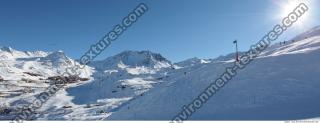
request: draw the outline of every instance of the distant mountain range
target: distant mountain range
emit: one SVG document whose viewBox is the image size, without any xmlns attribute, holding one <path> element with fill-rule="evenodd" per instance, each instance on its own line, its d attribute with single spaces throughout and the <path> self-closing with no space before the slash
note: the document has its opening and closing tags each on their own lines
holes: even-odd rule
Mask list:
<svg viewBox="0 0 320 123">
<path fill-rule="evenodd" d="M 62 90 L 52 97 L 36 111 L 32 119 L 43 120 L 170 120 L 190 102 L 224 71 L 226 67 L 233 65 L 234 61 L 234 53 L 211 59 L 192 58 L 174 64 L 160 54 L 149 51 L 125 51 L 114 56 L 98 61 L 93 61 L 83 69 L 79 70 L 81 78 L 88 78 L 88 81 L 78 81 L 74 83 L 70 83 Z M 230 82 L 215 95 L 200 109 L 190 118 L 194 120 L 289 120 L 304 119 L 320 117 L 319 105 L 320 101 L 320 76 L 320 30 L 319 26 L 297 36 L 283 45 L 275 44 L 267 49 L 252 63 L 243 70 Z M 36 95 L 42 92 L 53 83 L 48 82 L 48 78 L 61 75 L 70 64 L 80 64 L 60 51 L 52 52 L 37 51 L 29 52 L 16 50 L 10 47 L 1 47 L 0 52 L 0 79 L 0 98 L 0 119 L 9 119 L 15 116 L 19 107 L 32 103 Z M 8 112 L 1 112 L 4 108 Z"/>
</svg>

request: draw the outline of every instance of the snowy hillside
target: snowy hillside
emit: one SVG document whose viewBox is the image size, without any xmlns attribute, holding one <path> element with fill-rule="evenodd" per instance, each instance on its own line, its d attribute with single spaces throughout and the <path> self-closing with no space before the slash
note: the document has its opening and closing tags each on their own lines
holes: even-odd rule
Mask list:
<svg viewBox="0 0 320 123">
<path fill-rule="evenodd" d="M 195 120 L 285 120 L 302 119 L 319 117 L 320 113 L 319 109 L 320 99 L 320 85 L 319 81 L 320 67 L 319 61 L 320 57 L 320 36 L 307 37 L 307 39 L 302 40 L 285 45 L 279 46 L 277 43 L 268 49 L 250 65 L 239 73 L 232 81 L 215 95 L 199 110 L 189 119 Z M 189 73 L 186 75 L 180 73 L 180 75 L 174 74 L 171 76 L 183 76 L 169 81 L 175 81 L 172 83 L 166 83 L 155 89 L 148 92 L 145 96 L 131 102 L 123 107 L 133 107 L 129 109 L 123 108 L 111 115 L 108 119 L 113 120 L 131 120 L 135 119 L 146 120 L 170 120 L 197 96 L 216 78 L 223 73 L 225 68 L 232 65 L 229 61 L 225 62 L 221 61 L 207 64 L 199 64 L 191 69 L 183 68 Z M 183 69 L 178 70 L 183 71 Z"/>
<path fill-rule="evenodd" d="M 113 112 L 117 110 L 124 104 L 130 101 L 140 97 L 144 95 L 144 93 L 153 88 L 164 82 L 165 78 L 165 72 L 171 69 L 171 62 L 167 60 L 159 54 L 153 53 L 149 51 L 126 51 L 119 54 L 101 61 L 93 62 L 89 65 L 93 67 L 97 70 L 92 77 L 96 79 L 90 83 L 67 89 L 70 96 L 74 97 L 72 101 L 80 107 L 72 111 L 74 112 L 67 115 L 68 117 L 72 117 L 72 119 L 104 119 Z M 89 105 L 94 105 L 87 109 L 90 110 L 83 110 L 81 107 L 85 107 Z M 78 117 L 81 115 L 88 115 L 85 117 Z"/>
<path fill-rule="evenodd" d="M 225 71 L 225 68 L 234 65 L 234 53 L 212 59 L 205 59 L 193 58 L 173 64 L 161 55 L 150 51 L 126 51 L 100 61 L 94 61 L 80 71 L 82 77 L 90 79 L 86 81 L 79 81 L 69 84 L 53 96 L 36 111 L 31 119 L 44 120 L 170 120 L 175 116 L 212 82 Z M 281 120 L 310 119 L 320 117 L 320 81 L 320 62 L 320 41 L 319 26 L 296 37 L 294 41 L 290 41 L 282 45 L 276 43 L 267 49 L 247 67 L 239 72 L 235 78 L 224 87 L 189 119 L 194 120 Z M 47 53 L 42 51 L 26 52 L 15 50 L 9 47 L 2 47 L 0 53 L 0 119 L 10 119 L 19 113 L 15 109 L 29 104 L 34 100 L 36 95 L 44 91 L 51 84 L 47 82 L 48 77 L 60 76 L 70 64 L 79 64 L 74 60 L 68 57 L 61 51 Z M 6 112 L 1 111 L 6 108 Z"/>
<path fill-rule="evenodd" d="M 297 41 L 305 39 L 310 37 L 319 36 L 320 34 L 320 26 L 316 26 L 318 27 L 315 27 L 299 35 L 294 38 L 292 39 L 296 41 Z"/>
<path fill-rule="evenodd" d="M 9 119 L 18 113 L 13 111 L 21 107 L 31 104 L 32 102 L 39 93 L 43 92 L 50 86 L 52 81 L 48 77 L 61 76 L 63 72 L 65 72 L 66 68 L 72 64 L 79 64 L 67 56 L 61 51 L 49 53 L 41 51 L 27 52 L 19 51 L 9 47 L 2 47 L 0 50 L 0 58 L 1 56 L 0 65 L 0 78 L 3 78 L 0 81 L 0 119 Z M 80 77 L 91 78 L 92 73 L 95 71 L 91 68 L 87 66 L 77 72 L 81 73 Z M 11 113 L 3 112 L 5 109 Z M 4 108 L 9 106 L 9 109 Z"/>
</svg>

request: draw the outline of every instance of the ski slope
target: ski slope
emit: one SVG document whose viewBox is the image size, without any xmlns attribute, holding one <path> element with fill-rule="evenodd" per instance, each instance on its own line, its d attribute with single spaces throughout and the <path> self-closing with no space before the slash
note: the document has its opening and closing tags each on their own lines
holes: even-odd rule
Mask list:
<svg viewBox="0 0 320 123">
<path fill-rule="evenodd" d="M 319 92 L 320 84 L 319 80 L 320 68 L 319 60 L 320 56 L 320 36 L 314 36 L 303 40 L 280 46 L 276 44 L 272 46 L 264 52 L 253 62 L 238 74 L 232 81 L 209 100 L 204 106 L 191 116 L 190 120 L 288 120 L 305 119 L 319 117 L 320 113 L 320 90 Z M 182 110 L 183 106 L 188 104 L 222 73 L 227 66 L 231 66 L 233 63 L 221 61 L 220 62 L 206 63 L 195 65 L 190 68 L 183 68 L 178 70 L 189 72 L 187 75 L 172 73 L 172 76 L 183 76 L 177 79 L 167 80 L 175 83 L 167 83 L 155 89 L 148 92 L 145 96 L 133 101 L 126 105 L 126 107 L 133 107 L 129 109 L 123 108 L 111 115 L 108 119 L 113 120 L 170 120 Z"/>
<path fill-rule="evenodd" d="M 177 63 L 172 63 L 161 55 L 150 51 L 125 51 L 119 54 L 100 61 L 94 61 L 80 71 L 81 77 L 90 78 L 89 81 L 80 82 L 69 84 L 52 97 L 38 109 L 32 119 L 37 120 L 170 120 L 176 115 L 212 82 L 225 71 L 226 67 L 234 65 L 234 53 L 212 59 L 205 59 L 193 58 Z M 244 69 L 238 72 L 236 77 L 217 93 L 200 109 L 191 116 L 189 120 L 284 120 L 311 119 L 320 117 L 320 81 L 320 66 L 319 62 L 320 56 L 320 28 L 316 27 L 297 36 L 294 41 L 289 41 L 284 45 L 274 44 L 267 49 L 249 65 Z M 70 64 L 78 64 L 76 61 L 65 55 L 62 51 L 50 52 L 37 51 L 31 52 L 20 51 L 7 47 L 2 47 L 0 51 L 0 76 L 6 81 L 0 81 L 0 108 L 16 109 L 29 104 L 34 100 L 36 95 L 44 91 L 51 85 L 44 80 L 49 77 L 61 75 Z M 6 114 L 0 113 L 0 120 L 9 119 L 18 114 L 14 111 Z"/>
</svg>

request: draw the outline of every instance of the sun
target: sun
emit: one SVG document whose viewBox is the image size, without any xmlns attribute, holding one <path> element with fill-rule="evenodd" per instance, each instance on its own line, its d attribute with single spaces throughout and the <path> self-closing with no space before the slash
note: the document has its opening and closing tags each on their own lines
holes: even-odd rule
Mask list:
<svg viewBox="0 0 320 123">
<path fill-rule="evenodd" d="M 298 2 L 301 0 L 283 0 L 284 2 L 282 3 L 280 13 L 279 13 L 282 18 L 283 18 L 289 15 L 301 2 Z"/>
<path fill-rule="evenodd" d="M 279 6 L 279 10 L 277 18 L 281 18 L 281 19 L 286 17 L 292 12 L 293 12 L 294 9 L 302 3 L 306 4 L 309 7 L 309 9 L 312 4 L 311 2 L 314 0 L 277 0 L 275 1 L 278 6 Z M 307 24 L 310 18 L 311 12 L 312 11 L 310 11 L 306 12 L 303 16 L 302 15 L 300 19 L 294 24 L 300 27 L 306 26 L 304 25 Z"/>
</svg>

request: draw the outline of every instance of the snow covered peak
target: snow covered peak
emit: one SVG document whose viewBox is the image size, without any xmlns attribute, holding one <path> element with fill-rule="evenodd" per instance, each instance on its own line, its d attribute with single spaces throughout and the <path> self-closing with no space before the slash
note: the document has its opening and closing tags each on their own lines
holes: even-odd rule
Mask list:
<svg viewBox="0 0 320 123">
<path fill-rule="evenodd" d="M 46 57 L 44 58 L 53 59 L 68 59 L 66 55 L 65 56 L 64 52 L 60 51 L 55 51 L 57 52 L 54 52 L 50 54 Z"/>
<path fill-rule="evenodd" d="M 58 66 L 62 65 L 66 65 L 72 61 L 73 60 L 69 58 L 63 53 L 65 52 L 59 51 L 55 51 L 57 52 L 53 52 L 45 57 L 40 58 L 41 61 L 49 61 L 53 63 L 54 65 Z"/>
<path fill-rule="evenodd" d="M 61 73 L 65 72 L 67 67 L 73 64 L 79 64 L 72 59 L 68 57 L 61 51 L 60 51 L 49 53 L 42 51 L 24 51 L 14 50 L 13 48 L 9 47 L 2 47 L 0 50 L 0 61 L 1 59 L 0 68 L 0 76 L 7 80 L 20 80 L 28 78 L 28 79 L 37 80 L 52 76 L 56 76 L 61 74 Z M 88 77 L 92 74 L 91 68 L 86 66 L 86 67 L 80 70 L 79 71 L 81 77 Z M 29 73 L 29 74 L 26 74 L 26 72 Z M 29 75 L 30 73 L 33 75 Z M 37 76 L 32 76 L 35 75 Z"/>
<path fill-rule="evenodd" d="M 5 46 L 0 48 L 1 51 L 12 52 L 15 50 L 10 47 L 7 47 Z"/>
<path fill-rule="evenodd" d="M 10 47 L 1 47 L 0 50 L 0 59 L 5 60 L 12 59 L 25 58 L 40 57 L 44 57 L 48 55 L 48 53 L 43 51 L 22 51 L 16 50 Z"/>
<path fill-rule="evenodd" d="M 191 67 L 195 65 L 202 64 L 210 63 L 213 61 L 210 59 L 200 59 L 196 57 L 192 58 L 191 58 L 181 62 L 176 63 L 175 65 L 179 66 L 180 67 Z"/>
<path fill-rule="evenodd" d="M 299 35 L 292 39 L 293 40 L 297 41 L 312 37 L 316 36 L 320 36 L 320 26 L 317 26 Z"/>
<path fill-rule="evenodd" d="M 165 62 L 170 63 L 170 61 L 166 60 L 162 55 L 150 52 L 151 51 L 125 51 L 121 53 L 115 56 L 115 57 L 117 60 L 121 60 L 125 65 L 134 66 L 153 66 L 157 64 L 159 62 Z"/>
<path fill-rule="evenodd" d="M 171 62 L 169 61 L 161 55 L 156 53 L 153 53 L 149 51 L 125 51 L 123 52 L 118 54 L 112 57 L 110 57 L 102 61 L 94 62 L 94 66 L 99 66 L 98 68 L 104 69 L 107 68 L 112 68 L 117 67 L 117 68 L 136 67 L 140 67 L 159 68 L 169 67 L 171 66 Z"/>
<path fill-rule="evenodd" d="M 49 54 L 51 54 L 43 51 L 30 51 L 32 52 L 28 51 L 25 51 L 26 54 L 30 56 L 39 57 L 44 57 L 48 55 Z"/>
<path fill-rule="evenodd" d="M 20 58 L 25 58 L 29 57 L 25 52 L 19 51 L 14 49 L 10 47 L 1 47 L 0 50 L 0 59 L 3 60 L 13 59 Z"/>
</svg>

